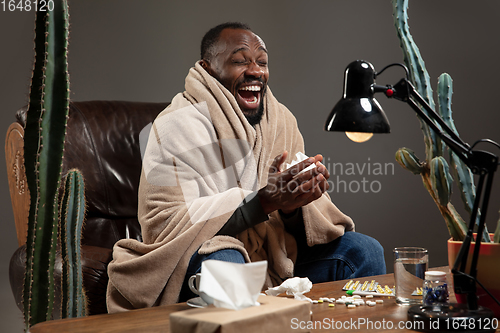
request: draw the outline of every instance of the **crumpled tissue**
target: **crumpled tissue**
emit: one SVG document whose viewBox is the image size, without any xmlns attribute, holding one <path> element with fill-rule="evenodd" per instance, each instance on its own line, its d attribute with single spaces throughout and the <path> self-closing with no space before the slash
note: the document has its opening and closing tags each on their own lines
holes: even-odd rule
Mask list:
<svg viewBox="0 0 500 333">
<path fill-rule="evenodd" d="M 305 278 L 293 277 L 295 278 L 290 278 L 286 280 L 279 286 L 270 288 L 264 292 L 270 296 L 276 296 L 282 293 L 286 292 L 287 295 L 293 295 L 294 299 L 311 301 L 311 299 L 302 294 L 309 292 L 312 287 L 312 283 L 307 277 Z"/>
<path fill-rule="evenodd" d="M 265 281 L 267 269 L 267 261 L 262 261 L 244 264 L 227 262 L 215 260 L 207 260 L 202 262 L 200 283 L 199 290 L 204 293 L 213 298 L 215 307 L 220 307 L 230 309 L 238 310 L 253 306 L 259 305 L 257 299 L 263 287 Z"/>
<path fill-rule="evenodd" d="M 295 158 L 290 164 L 286 163 L 286 170 L 287 170 L 296 164 L 301 162 L 308 158 L 310 158 L 309 157 L 301 152 L 297 152 L 295 156 Z M 316 167 L 316 165 L 315 164 L 311 164 L 311 165 L 305 168 L 300 172 L 297 175 L 312 169 Z"/>
</svg>

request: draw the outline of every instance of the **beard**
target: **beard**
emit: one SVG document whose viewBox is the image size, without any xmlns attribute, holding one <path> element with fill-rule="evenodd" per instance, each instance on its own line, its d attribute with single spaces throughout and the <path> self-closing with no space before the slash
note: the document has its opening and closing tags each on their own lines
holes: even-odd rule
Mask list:
<svg viewBox="0 0 500 333">
<path fill-rule="evenodd" d="M 249 123 L 254 127 L 261 122 L 263 115 L 264 111 L 263 98 L 261 98 L 261 99 L 258 110 L 257 112 L 251 115 L 245 115 L 246 118 Z"/>
<path fill-rule="evenodd" d="M 261 122 L 264 112 L 264 99 L 267 88 L 267 86 L 264 88 L 261 93 L 261 97 L 259 105 L 258 110 L 256 113 L 249 115 L 244 114 L 248 122 L 254 127 Z"/>
</svg>

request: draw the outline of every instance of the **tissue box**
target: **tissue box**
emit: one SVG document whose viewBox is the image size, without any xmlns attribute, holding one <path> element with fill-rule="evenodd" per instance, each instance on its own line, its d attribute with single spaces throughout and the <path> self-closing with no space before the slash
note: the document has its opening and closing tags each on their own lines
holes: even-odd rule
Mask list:
<svg viewBox="0 0 500 333">
<path fill-rule="evenodd" d="M 304 301 L 300 301 L 288 298 L 260 295 L 257 301 L 262 305 L 246 308 L 239 311 L 222 308 L 218 308 L 211 306 L 206 308 L 181 311 L 170 314 L 170 331 L 173 333 L 192 333 L 197 332 L 209 333 L 216 332 L 225 333 L 230 332 L 247 333 L 252 333 L 256 332 L 263 333 L 268 332 L 272 333 L 281 332 L 303 332 L 296 329 L 292 329 L 292 319 L 297 318 L 293 322 L 308 321 L 311 319 L 311 303 Z"/>
</svg>

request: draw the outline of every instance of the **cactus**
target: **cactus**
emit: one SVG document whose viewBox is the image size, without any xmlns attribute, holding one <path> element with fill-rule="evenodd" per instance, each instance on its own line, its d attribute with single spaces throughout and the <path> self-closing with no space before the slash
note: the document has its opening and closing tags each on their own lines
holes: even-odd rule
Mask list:
<svg viewBox="0 0 500 333">
<path fill-rule="evenodd" d="M 63 0 L 54 1 L 53 11 L 36 12 L 34 46 L 35 58 L 30 89 L 24 141 L 24 150 L 26 177 L 30 194 L 30 207 L 26 248 L 27 255 L 23 296 L 25 327 L 27 332 L 32 325 L 52 318 L 54 295 L 54 268 L 59 220 L 58 198 L 61 176 L 63 152 L 69 106 L 69 77 L 67 67 L 67 53 L 69 30 L 67 1 Z"/>
<path fill-rule="evenodd" d="M 458 187 L 460 191 L 462 201 L 467 212 L 471 215 L 476 194 L 473 175 L 469 168 L 453 151 L 449 150 L 449 158 L 453 175 L 457 182 Z M 453 90 L 453 79 L 446 73 L 442 73 L 438 79 L 438 109 L 439 113 L 449 127 L 458 135 L 458 130 L 457 130 L 452 117 L 451 102 L 451 98 Z M 483 232 L 483 240 L 489 242 L 490 238 L 486 227 Z M 476 222 L 478 225 L 480 218 L 480 211 L 478 211 Z"/>
<path fill-rule="evenodd" d="M 408 4 L 408 0 L 392 0 L 393 4 L 393 15 L 396 28 L 401 47 L 404 55 L 404 61 L 410 72 L 410 78 L 418 92 L 434 110 L 434 105 L 432 88 L 430 82 L 430 78 L 419 50 L 412 37 L 409 30 L 407 10 Z M 442 155 L 442 146 L 441 141 L 437 135 L 430 129 L 426 123 L 419 118 L 421 126 L 424 136 L 424 140 L 426 148 L 426 155 L 428 161 L 436 156 Z M 427 114 L 427 111 L 423 109 L 423 112 Z"/>
<path fill-rule="evenodd" d="M 67 173 L 65 181 L 60 213 L 61 222 L 60 226 L 61 252 L 63 256 L 63 263 L 61 287 L 62 294 L 61 297 L 61 318 L 76 317 L 81 317 L 86 315 L 87 311 L 87 306 L 85 293 L 83 287 L 83 277 L 81 263 L 81 232 L 83 225 L 85 210 L 84 183 L 82 174 L 79 170 L 73 169 Z"/>
<path fill-rule="evenodd" d="M 437 135 L 419 118 L 424 137 L 426 160 L 422 162 L 417 158 L 413 151 L 407 148 L 401 148 L 396 153 L 396 159 L 400 165 L 416 174 L 420 174 L 425 187 L 437 205 L 440 212 L 444 218 L 451 236 L 455 240 L 463 240 L 467 230 L 466 224 L 450 201 L 453 180 L 447 160 L 442 156 L 445 146 Z M 409 0 L 392 0 L 394 21 L 400 43 L 404 56 L 404 61 L 410 72 L 410 79 L 421 96 L 434 108 L 430 79 L 420 52 L 409 31 L 407 10 Z M 471 213 L 475 197 L 475 190 L 472 172 L 450 149 L 450 162 L 455 178 L 458 182 L 462 200 L 468 213 Z M 451 109 L 452 81 L 450 76 L 445 73 L 440 76 L 438 82 L 438 110 L 448 126 L 459 135 L 453 122 Z M 491 242 L 486 227 L 482 238 L 482 242 Z M 480 220 L 478 215 L 476 223 Z"/>
<path fill-rule="evenodd" d="M 396 153 L 396 161 L 404 168 L 410 171 L 415 174 L 420 174 L 424 172 L 425 168 L 424 164 L 418 159 L 413 150 L 406 148 L 400 148 Z"/>
</svg>

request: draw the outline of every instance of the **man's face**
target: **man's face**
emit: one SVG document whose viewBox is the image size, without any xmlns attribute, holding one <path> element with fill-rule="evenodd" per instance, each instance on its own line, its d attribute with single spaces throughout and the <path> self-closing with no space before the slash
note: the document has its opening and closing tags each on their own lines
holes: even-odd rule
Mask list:
<svg viewBox="0 0 500 333">
<path fill-rule="evenodd" d="M 268 65 L 268 55 L 263 41 L 256 35 L 250 31 L 239 29 L 228 29 L 223 30 L 216 45 L 214 54 L 208 62 L 202 61 L 203 67 L 233 94 L 240 108 L 247 118 L 257 115 L 259 112 L 259 107 L 262 107 L 262 102 L 269 76 Z"/>
</svg>

